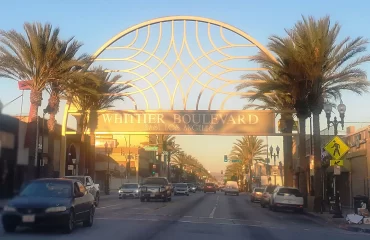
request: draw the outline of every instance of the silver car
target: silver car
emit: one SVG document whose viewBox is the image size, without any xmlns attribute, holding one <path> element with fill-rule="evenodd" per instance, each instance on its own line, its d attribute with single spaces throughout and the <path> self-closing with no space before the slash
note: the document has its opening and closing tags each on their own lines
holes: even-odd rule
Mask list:
<svg viewBox="0 0 370 240">
<path fill-rule="evenodd" d="M 119 196 L 120 199 L 124 199 L 128 197 L 135 198 L 139 198 L 140 189 L 140 185 L 137 183 L 124 183 L 120 188 L 118 192 Z"/>
<path fill-rule="evenodd" d="M 187 184 L 185 183 L 178 183 L 174 184 L 174 195 L 185 195 L 189 196 L 189 189 Z"/>
</svg>

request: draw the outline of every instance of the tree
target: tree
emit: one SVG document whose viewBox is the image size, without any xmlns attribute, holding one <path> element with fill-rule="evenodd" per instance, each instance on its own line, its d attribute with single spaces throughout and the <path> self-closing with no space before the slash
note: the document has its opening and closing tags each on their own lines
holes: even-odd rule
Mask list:
<svg viewBox="0 0 370 240">
<path fill-rule="evenodd" d="M 264 144 L 262 139 L 257 138 L 259 137 L 253 136 L 243 136 L 242 139 L 238 139 L 234 144 L 231 152 L 231 156 L 238 157 L 242 162 L 241 166 L 244 166 L 245 169 L 249 169 L 249 178 L 250 176 L 249 182 L 250 184 L 252 179 L 251 172 L 251 166 L 253 163 L 253 161 L 258 162 L 264 162 L 264 160 L 262 156 L 266 156 L 266 151 L 267 145 Z M 251 185 L 249 184 L 249 190 L 251 189 Z"/>
<path fill-rule="evenodd" d="M 271 58 L 262 51 L 255 56 L 252 57 L 252 60 L 260 64 L 266 71 L 259 71 L 255 74 L 248 74 L 247 77 L 249 81 L 244 83 L 244 87 L 250 86 L 255 89 L 253 99 L 263 99 L 266 94 L 281 94 L 288 99 L 291 99 L 299 122 L 299 154 L 300 170 L 301 176 L 299 177 L 301 190 L 304 195 L 307 196 L 307 174 L 310 166 L 306 160 L 306 148 L 305 144 L 306 126 L 306 120 L 310 115 L 310 110 L 308 104 L 308 93 L 306 89 L 306 79 L 303 72 L 299 54 L 296 50 L 296 46 L 291 37 L 282 38 L 277 36 L 273 36 L 269 38 L 268 49 L 276 55 L 276 60 Z"/>
<path fill-rule="evenodd" d="M 367 92 L 369 84 L 367 77 L 366 72 L 360 68 L 361 64 L 370 60 L 370 55 L 364 55 L 368 41 L 361 37 L 358 37 L 352 40 L 348 37 L 341 41 L 337 42 L 341 27 L 338 23 L 331 24 L 330 18 L 328 16 L 318 19 L 312 17 L 304 18 L 300 21 L 298 21 L 292 29 L 286 32 L 293 41 L 296 47 L 295 50 L 300 57 L 299 60 L 301 74 L 305 76 L 308 105 L 313 116 L 315 174 L 314 188 L 316 197 L 322 196 L 321 149 L 320 126 L 320 121 L 319 117 L 323 109 L 324 102 L 329 98 L 340 99 L 342 90 L 347 90 L 359 94 Z"/>
<path fill-rule="evenodd" d="M 286 134 L 292 134 L 294 122 L 294 119 L 292 111 L 294 110 L 294 102 L 291 96 L 287 94 L 275 91 L 275 92 L 269 95 L 258 95 L 258 93 L 247 97 L 243 96 L 242 98 L 247 98 L 251 103 L 245 105 L 244 108 L 245 109 L 253 108 L 259 110 L 273 110 L 280 111 L 281 119 L 281 131 Z M 292 150 L 293 144 L 291 135 L 283 135 L 284 153 L 284 182 L 286 186 L 293 186 L 293 159 Z M 247 89 L 247 92 L 249 87 L 253 87 L 257 90 L 259 85 L 253 86 L 253 81 L 249 82 L 249 78 L 254 79 L 259 79 L 267 82 L 271 81 L 270 77 L 278 77 L 271 74 L 260 73 L 254 74 L 249 74 L 242 76 L 246 81 L 237 86 L 238 91 Z M 252 103 L 257 100 L 261 103 L 259 104 Z"/>
<path fill-rule="evenodd" d="M 81 146 L 85 145 L 85 132 L 89 127 L 90 131 L 90 141 L 91 151 L 89 163 L 86 164 L 85 157 L 85 151 L 83 146 L 80 152 L 80 158 L 83 163 L 83 175 L 85 171 L 86 165 L 89 167 L 89 170 L 94 176 L 95 172 L 95 132 L 98 122 L 98 111 L 110 108 L 114 106 L 113 103 L 116 101 L 123 101 L 126 96 L 124 91 L 131 87 L 129 84 L 116 83 L 121 79 L 120 75 L 113 75 L 103 70 L 102 67 L 96 67 L 84 76 L 81 76 L 79 83 L 84 83 L 85 88 L 80 88 L 80 94 L 75 94 L 72 99 L 73 103 L 79 108 L 81 115 L 78 123 L 81 134 Z"/>
<path fill-rule="evenodd" d="M 25 145 L 28 147 L 31 141 L 30 137 L 35 135 L 38 140 L 38 109 L 41 105 L 42 99 L 42 93 L 48 83 L 57 81 L 64 78 L 68 75 L 71 68 L 81 67 L 82 63 L 75 60 L 72 53 L 76 53 L 73 49 L 78 49 L 81 44 L 71 38 L 66 41 L 60 41 L 59 28 L 53 28 L 51 24 L 31 23 L 25 23 L 24 28 L 25 34 L 18 33 L 14 30 L 6 31 L 0 31 L 0 42 L 3 46 L 0 46 L 0 77 L 4 77 L 14 79 L 18 81 L 24 81 L 27 86 L 30 90 L 30 103 L 31 103 L 28 121 L 27 133 Z M 36 147 L 30 151 L 30 155 L 37 156 L 38 144 L 36 140 Z"/>
</svg>

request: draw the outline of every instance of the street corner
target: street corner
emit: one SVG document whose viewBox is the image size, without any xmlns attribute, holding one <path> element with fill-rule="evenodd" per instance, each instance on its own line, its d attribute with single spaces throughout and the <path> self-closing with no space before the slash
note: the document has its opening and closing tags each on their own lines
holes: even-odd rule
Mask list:
<svg viewBox="0 0 370 240">
<path fill-rule="evenodd" d="M 337 226 L 339 227 L 337 228 L 341 228 L 340 229 L 352 232 L 358 232 L 370 234 L 370 226 L 366 228 L 367 227 L 361 227 L 360 225 L 356 226 L 348 224 L 341 224 Z M 369 225 L 364 225 L 367 226 Z"/>
</svg>

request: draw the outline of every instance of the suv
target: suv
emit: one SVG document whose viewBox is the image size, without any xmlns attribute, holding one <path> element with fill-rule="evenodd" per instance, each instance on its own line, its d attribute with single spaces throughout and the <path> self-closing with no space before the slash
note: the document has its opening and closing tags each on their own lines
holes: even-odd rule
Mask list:
<svg viewBox="0 0 370 240">
<path fill-rule="evenodd" d="M 274 191 L 272 195 L 270 200 L 269 209 L 275 211 L 278 209 L 283 209 L 292 210 L 303 213 L 303 207 L 304 201 L 303 196 L 297 188 L 287 187 L 277 187 Z"/>
<path fill-rule="evenodd" d="M 226 187 L 224 189 L 225 194 L 224 192 L 225 196 L 226 195 L 230 194 L 239 196 L 239 187 L 237 182 L 235 181 L 229 181 L 226 183 Z"/>
<path fill-rule="evenodd" d="M 275 185 L 269 185 L 264 189 L 260 203 L 261 207 L 263 208 L 270 204 L 270 199 L 272 194 L 277 186 Z"/>
<path fill-rule="evenodd" d="M 171 186 L 167 179 L 168 178 L 160 177 L 149 177 L 144 180 L 142 185 L 140 187 L 140 198 L 141 202 L 144 202 L 145 200 L 149 201 L 152 199 L 161 199 L 165 202 L 167 201 L 171 201 Z"/>
</svg>

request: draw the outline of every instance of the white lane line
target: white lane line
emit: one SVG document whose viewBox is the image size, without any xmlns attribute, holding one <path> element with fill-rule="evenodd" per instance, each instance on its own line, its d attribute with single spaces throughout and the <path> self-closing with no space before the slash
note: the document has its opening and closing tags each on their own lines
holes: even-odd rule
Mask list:
<svg viewBox="0 0 370 240">
<path fill-rule="evenodd" d="M 219 200 L 219 196 L 217 196 L 217 198 L 215 206 L 211 212 L 209 216 L 209 218 L 214 218 L 214 215 L 218 205 Z"/>
<path fill-rule="evenodd" d="M 99 207 L 95 208 L 97 209 L 103 209 L 112 207 L 126 205 L 124 204 L 120 203 L 122 204 L 107 205 L 109 206 Z"/>
</svg>

